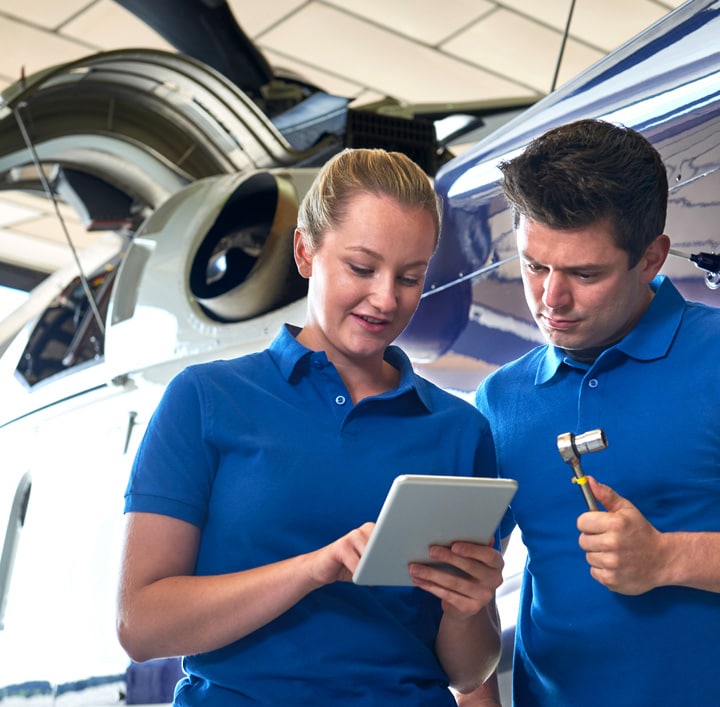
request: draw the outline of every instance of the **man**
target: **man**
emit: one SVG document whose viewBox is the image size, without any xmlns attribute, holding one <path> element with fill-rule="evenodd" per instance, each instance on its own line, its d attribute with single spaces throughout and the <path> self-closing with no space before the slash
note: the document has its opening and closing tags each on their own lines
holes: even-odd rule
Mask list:
<svg viewBox="0 0 720 707">
<path fill-rule="evenodd" d="M 520 707 L 540 705 L 562 707 L 720 704 L 720 681 L 716 679 L 720 612 L 720 429 L 716 414 L 720 385 L 720 310 L 685 301 L 668 278 L 659 275 L 671 242 L 664 233 L 668 188 L 666 171 L 658 152 L 638 132 L 601 121 L 583 120 L 551 130 L 531 143 L 521 155 L 502 164 L 503 188 L 512 207 L 526 300 L 547 343 L 497 371 L 480 384 L 475 403 L 491 422 L 500 475 L 519 480 L 519 490 L 499 532 L 506 538 L 517 523 L 528 549 L 514 654 L 514 703 Z M 579 434 L 596 429 L 605 431 L 608 448 L 581 458 L 600 511 L 590 511 L 557 447 L 558 434 Z M 495 704 L 489 684 L 459 701 L 461 705 Z"/>
</svg>

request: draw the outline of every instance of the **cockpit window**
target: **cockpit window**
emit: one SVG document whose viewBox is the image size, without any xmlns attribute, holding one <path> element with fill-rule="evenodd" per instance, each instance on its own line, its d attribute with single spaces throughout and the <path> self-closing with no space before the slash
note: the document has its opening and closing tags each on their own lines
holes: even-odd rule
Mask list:
<svg viewBox="0 0 720 707">
<path fill-rule="evenodd" d="M 35 327 L 16 369 L 16 374 L 24 379 L 30 387 L 50 377 L 86 363 L 95 363 L 102 360 L 104 353 L 104 327 L 112 284 L 117 270 L 116 264 L 109 264 L 87 281 L 102 323 L 98 322 L 79 277 L 75 278 L 54 300 L 45 311 Z"/>
</svg>

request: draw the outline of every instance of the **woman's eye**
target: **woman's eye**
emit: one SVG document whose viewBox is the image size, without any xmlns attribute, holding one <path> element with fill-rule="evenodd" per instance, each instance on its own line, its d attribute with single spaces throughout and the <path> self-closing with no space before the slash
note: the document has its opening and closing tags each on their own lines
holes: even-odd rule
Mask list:
<svg viewBox="0 0 720 707">
<path fill-rule="evenodd" d="M 372 269 L 352 264 L 349 264 L 350 269 L 356 274 L 360 276 L 366 277 L 372 274 Z"/>
<path fill-rule="evenodd" d="M 420 281 L 419 279 L 415 277 L 404 276 L 399 278 L 400 282 L 404 285 L 412 287 L 416 286 Z"/>
</svg>

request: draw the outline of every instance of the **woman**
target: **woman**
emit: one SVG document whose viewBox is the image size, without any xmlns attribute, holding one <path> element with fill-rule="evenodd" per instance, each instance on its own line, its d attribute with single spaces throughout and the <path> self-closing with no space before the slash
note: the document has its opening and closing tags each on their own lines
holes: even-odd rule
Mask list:
<svg viewBox="0 0 720 707">
<path fill-rule="evenodd" d="M 390 343 L 403 331 L 418 305 L 428 264 L 437 244 L 439 225 L 436 197 L 427 176 L 405 155 L 377 150 L 346 150 L 325 164 L 300 207 L 293 251 L 300 274 L 309 279 L 307 317 L 302 330 L 286 324 L 268 349 L 257 354 L 189 367 L 170 383 L 139 449 L 126 494 L 128 522 L 119 599 L 118 630 L 122 645 L 134 661 L 183 654 L 186 677 L 176 686 L 175 705 L 455 705 L 449 686 L 464 692 L 479 686 L 497 663 L 499 642 L 493 596 L 501 580 L 502 558 L 493 548 L 464 543 L 432 549 L 432 557 L 466 571 L 467 577 L 416 563 L 409 568 L 415 587 L 362 587 L 349 582 L 393 478 L 402 473 L 469 475 L 494 472 L 492 444 L 485 419 L 471 406 L 415 375 L 407 357 Z"/>
</svg>

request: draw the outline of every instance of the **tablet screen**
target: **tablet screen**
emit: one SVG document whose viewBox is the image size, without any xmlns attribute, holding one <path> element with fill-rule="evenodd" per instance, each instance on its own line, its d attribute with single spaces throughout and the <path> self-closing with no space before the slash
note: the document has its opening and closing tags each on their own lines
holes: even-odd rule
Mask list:
<svg viewBox="0 0 720 707">
<path fill-rule="evenodd" d="M 447 546 L 460 539 L 486 545 L 492 540 L 498 525 L 517 489 L 517 481 L 497 478 L 420 475 L 401 475 L 395 479 L 382 507 L 374 529 L 353 576 L 353 583 L 366 585 L 405 586 L 413 585 L 406 565 L 413 561 L 434 564 L 428 557 L 429 546 L 435 544 Z"/>
</svg>

